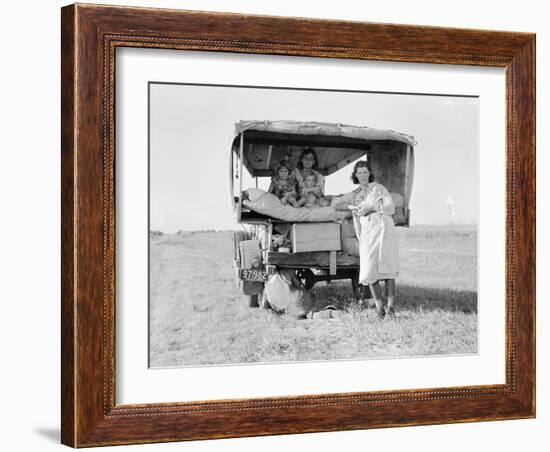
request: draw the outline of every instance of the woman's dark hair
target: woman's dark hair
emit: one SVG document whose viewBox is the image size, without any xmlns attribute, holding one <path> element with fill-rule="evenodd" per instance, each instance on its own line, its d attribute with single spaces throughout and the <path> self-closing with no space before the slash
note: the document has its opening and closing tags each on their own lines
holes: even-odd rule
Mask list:
<svg viewBox="0 0 550 452">
<path fill-rule="evenodd" d="M 312 148 L 307 148 L 302 151 L 302 152 L 298 160 L 297 167 L 301 172 L 303 170 L 303 166 L 302 161 L 303 157 L 310 154 L 314 156 L 314 160 L 315 160 L 314 164 L 312 167 L 313 171 L 318 169 L 318 159 L 315 150 Z"/>
<path fill-rule="evenodd" d="M 355 175 L 357 170 L 363 167 L 368 169 L 369 173 L 369 182 L 373 182 L 375 180 L 375 176 L 367 162 L 368 161 L 362 160 L 358 161 L 357 161 L 354 167 L 351 177 L 351 179 L 354 184 L 359 184 L 359 181 Z"/>
</svg>

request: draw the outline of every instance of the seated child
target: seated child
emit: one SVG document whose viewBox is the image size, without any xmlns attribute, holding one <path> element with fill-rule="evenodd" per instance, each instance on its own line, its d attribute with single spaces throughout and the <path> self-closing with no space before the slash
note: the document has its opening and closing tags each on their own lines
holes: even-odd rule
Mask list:
<svg viewBox="0 0 550 452">
<path fill-rule="evenodd" d="M 277 176 L 273 177 L 268 191 L 278 197 L 283 205 L 288 203 L 296 207 L 297 201 L 296 183 L 293 177 L 290 176 L 290 171 L 288 167 L 285 163 L 282 163 L 277 170 Z"/>
<path fill-rule="evenodd" d="M 300 191 L 300 198 L 297 202 L 296 207 L 304 206 L 309 208 L 319 206 L 318 199 L 323 197 L 321 190 L 316 184 L 316 176 L 313 174 L 311 174 L 304 177 L 304 184 Z"/>
</svg>

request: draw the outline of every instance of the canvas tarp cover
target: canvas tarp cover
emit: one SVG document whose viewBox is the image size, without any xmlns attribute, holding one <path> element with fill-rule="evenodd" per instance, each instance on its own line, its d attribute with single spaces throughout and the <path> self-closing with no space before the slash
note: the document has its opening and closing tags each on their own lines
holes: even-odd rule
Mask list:
<svg viewBox="0 0 550 452">
<path fill-rule="evenodd" d="M 285 134 L 302 135 L 316 135 L 340 137 L 367 140 L 389 140 L 402 142 L 412 146 L 415 144 L 412 136 L 390 130 L 379 129 L 363 126 L 317 122 L 305 122 L 284 120 L 278 121 L 272 121 L 244 120 L 235 124 L 235 132 L 237 136 L 244 131 L 251 130 Z"/>
<path fill-rule="evenodd" d="M 404 155 L 406 150 L 414 145 L 413 137 L 390 130 L 386 130 L 340 124 L 313 122 L 283 121 L 241 121 L 235 124 L 236 135 L 233 140 L 232 148 L 234 153 L 240 154 L 241 139 L 243 146 L 243 164 L 252 177 L 267 177 L 272 176 L 281 163 L 285 162 L 290 168 L 296 168 L 304 148 L 313 148 L 317 159 L 317 171 L 326 176 L 332 174 L 368 154 L 373 155 L 392 151 Z"/>
</svg>

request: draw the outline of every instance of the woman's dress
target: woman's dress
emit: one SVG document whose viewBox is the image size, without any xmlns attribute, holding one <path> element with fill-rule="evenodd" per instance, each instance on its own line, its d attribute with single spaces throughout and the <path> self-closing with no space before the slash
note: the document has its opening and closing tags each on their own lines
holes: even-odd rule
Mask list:
<svg viewBox="0 0 550 452">
<path fill-rule="evenodd" d="M 359 188 L 353 192 L 353 205 L 366 206 L 376 209 L 373 213 L 361 216 L 354 212 L 353 217 L 356 234 L 359 242 L 360 260 L 360 267 L 359 284 L 371 284 L 382 279 L 395 279 L 399 272 L 398 239 L 392 215 L 396 212 L 391 195 L 384 186 L 372 181 L 368 186 L 366 193 Z"/>
</svg>

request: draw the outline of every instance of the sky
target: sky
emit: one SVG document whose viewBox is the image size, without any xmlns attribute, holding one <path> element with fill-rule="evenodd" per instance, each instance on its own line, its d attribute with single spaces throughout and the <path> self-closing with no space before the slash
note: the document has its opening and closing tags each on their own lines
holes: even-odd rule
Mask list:
<svg viewBox="0 0 550 452">
<path fill-rule="evenodd" d="M 150 84 L 150 187 L 150 229 L 168 232 L 209 229 L 222 230 L 236 229 L 237 225 L 230 201 L 229 168 L 230 148 L 234 135 L 234 124 L 241 120 L 291 120 L 331 122 L 393 130 L 415 136 L 416 140 L 414 178 L 410 204 L 412 224 L 476 223 L 478 206 L 479 105 L 478 98 L 402 94 L 342 92 L 264 88 L 182 85 L 176 84 Z M 349 177 L 352 169 L 350 165 L 327 177 L 325 190 L 327 194 L 345 193 L 354 189 Z M 270 179 L 263 179 L 259 187 L 267 187 Z M 250 187 L 253 179 L 244 179 Z"/>
</svg>

